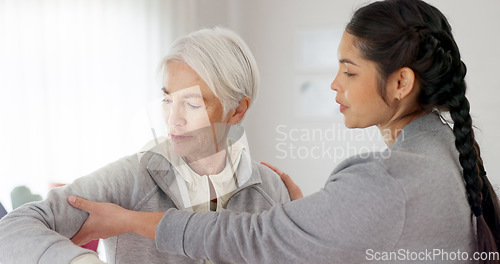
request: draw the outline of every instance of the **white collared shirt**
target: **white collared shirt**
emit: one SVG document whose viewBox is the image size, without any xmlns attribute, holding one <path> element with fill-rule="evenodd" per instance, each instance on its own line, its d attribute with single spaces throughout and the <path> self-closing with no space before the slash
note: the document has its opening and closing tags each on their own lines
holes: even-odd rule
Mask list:
<svg viewBox="0 0 500 264">
<path fill-rule="evenodd" d="M 162 137 L 155 141 L 151 141 L 144 147 L 142 151 L 154 149 L 155 152 L 164 156 L 173 166 L 176 179 L 176 185 L 173 192 L 182 203 L 183 208 L 178 208 L 181 209 L 195 211 L 211 211 L 211 206 L 210 187 L 209 178 L 212 183 L 217 199 L 216 212 L 225 207 L 227 201 L 242 182 L 238 183 L 241 179 L 241 175 L 237 175 L 237 170 L 241 160 L 242 155 L 248 154 L 245 144 L 239 141 L 235 142 L 227 138 L 226 158 L 225 167 L 220 173 L 212 175 L 200 175 L 192 170 L 183 158 L 174 153 L 169 146 L 169 139 Z"/>
<path fill-rule="evenodd" d="M 228 142 L 228 146 L 226 150 L 226 160 L 224 169 L 220 173 L 212 175 L 200 175 L 192 170 L 186 162 L 180 157 L 171 151 L 170 155 L 167 158 L 175 168 L 175 172 L 181 192 L 182 200 L 186 209 L 190 208 L 194 211 L 210 211 L 210 187 L 209 178 L 212 183 L 217 199 L 216 212 L 225 206 L 227 201 L 233 192 L 238 188 L 236 172 L 243 152 L 246 146 L 239 142 Z M 186 184 L 181 187 L 180 179 Z"/>
</svg>

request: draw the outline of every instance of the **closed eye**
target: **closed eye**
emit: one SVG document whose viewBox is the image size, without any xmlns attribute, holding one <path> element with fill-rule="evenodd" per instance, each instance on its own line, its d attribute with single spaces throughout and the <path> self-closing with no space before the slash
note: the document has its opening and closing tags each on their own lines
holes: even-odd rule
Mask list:
<svg viewBox="0 0 500 264">
<path fill-rule="evenodd" d="M 188 103 L 188 106 L 193 109 L 197 109 L 201 107 L 200 105 L 193 105 Z"/>
<path fill-rule="evenodd" d="M 356 74 L 351 73 L 347 72 L 344 72 L 344 74 L 348 77 L 352 77 L 356 75 Z"/>
</svg>

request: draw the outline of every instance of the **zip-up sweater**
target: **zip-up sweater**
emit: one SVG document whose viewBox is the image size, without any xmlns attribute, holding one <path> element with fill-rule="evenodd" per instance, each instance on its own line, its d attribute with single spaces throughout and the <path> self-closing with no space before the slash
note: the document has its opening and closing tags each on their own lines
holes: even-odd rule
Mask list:
<svg viewBox="0 0 500 264">
<path fill-rule="evenodd" d="M 127 156 L 102 168 L 87 176 L 80 178 L 66 186 L 53 189 L 45 200 L 27 204 L 11 212 L 0 221 L 0 264 L 27 264 L 34 263 L 67 264 L 80 255 L 92 252 L 73 244 L 69 239 L 74 236 L 88 217 L 88 213 L 74 208 L 67 202 L 68 196 L 75 195 L 93 201 L 114 203 L 131 210 L 152 212 L 165 211 L 171 208 L 182 208 L 180 201 L 172 191 L 172 186 L 177 185 L 173 166 L 163 155 L 150 151 L 136 155 Z M 237 173 L 247 180 L 241 183 L 226 203 L 226 209 L 237 212 L 257 213 L 270 208 L 274 205 L 289 201 L 288 191 L 277 174 L 265 166 L 252 162 L 243 162 L 239 164 L 251 164 L 252 169 L 238 167 Z M 125 234 L 109 238 L 104 240 L 108 263 L 149 263 L 153 264 L 166 263 L 203 263 L 203 260 L 194 260 L 185 256 L 172 253 L 160 253 L 157 249 L 154 241 L 135 234 Z M 212 242 L 216 246 L 217 240 Z"/>
<path fill-rule="evenodd" d="M 311 195 L 282 205 L 278 205 L 260 214 L 241 213 L 237 214 L 226 210 L 216 213 L 207 212 L 193 213 L 169 209 L 156 229 L 156 244 L 160 251 L 177 253 L 196 258 L 205 258 L 217 263 L 326 263 L 330 264 L 369 263 L 473 263 L 475 246 L 474 221 L 468 202 L 452 131 L 435 113 L 428 113 L 405 126 L 393 145 L 385 151 L 360 154 L 340 163 L 328 179 L 323 189 Z"/>
</svg>

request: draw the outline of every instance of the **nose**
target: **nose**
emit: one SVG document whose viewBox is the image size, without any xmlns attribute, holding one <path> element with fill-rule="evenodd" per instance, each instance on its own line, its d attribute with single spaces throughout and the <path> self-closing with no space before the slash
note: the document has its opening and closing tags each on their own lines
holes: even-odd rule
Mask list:
<svg viewBox="0 0 500 264">
<path fill-rule="evenodd" d="M 167 124 L 170 126 L 175 126 L 177 127 L 186 125 L 185 111 L 184 110 L 181 106 L 180 104 L 173 102 L 166 110 L 167 120 Z"/>
<path fill-rule="evenodd" d="M 337 74 L 333 81 L 332 80 L 331 86 L 330 86 L 333 91 L 338 92 L 339 92 L 339 91 L 341 87 L 339 83 L 339 74 Z"/>
</svg>

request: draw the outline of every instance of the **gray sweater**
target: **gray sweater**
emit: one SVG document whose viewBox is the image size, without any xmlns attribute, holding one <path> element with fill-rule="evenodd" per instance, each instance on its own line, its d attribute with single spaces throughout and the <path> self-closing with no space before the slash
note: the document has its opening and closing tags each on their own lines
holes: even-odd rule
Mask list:
<svg viewBox="0 0 500 264">
<path fill-rule="evenodd" d="M 182 208 L 180 201 L 175 194 L 177 184 L 172 166 L 165 157 L 154 152 L 150 151 L 139 155 L 131 155 L 108 165 L 88 176 L 80 178 L 70 185 L 52 190 L 46 200 L 25 205 L 10 213 L 0 221 L 0 264 L 27 264 L 34 263 L 67 264 L 76 257 L 90 251 L 74 245 L 69 239 L 78 231 L 88 216 L 86 212 L 74 208 L 67 203 L 68 195 L 76 195 L 93 201 L 110 202 L 132 210 L 141 211 L 164 211 L 170 208 Z M 256 213 L 270 208 L 274 205 L 289 201 L 288 192 L 278 175 L 265 166 L 242 160 L 237 169 L 237 177 L 246 181 L 238 181 L 238 188 L 227 201 L 226 208 L 238 212 L 247 212 Z M 194 260 L 181 255 L 170 253 L 160 253 L 156 248 L 154 241 L 135 234 L 126 234 L 104 240 L 108 263 L 128 263 L 132 264 L 143 263 L 203 263 L 203 260 Z M 243 164 L 247 164 L 253 168 L 242 168 Z"/>
<path fill-rule="evenodd" d="M 405 126 L 395 143 L 385 151 L 358 155 L 343 162 L 332 172 L 323 189 L 307 197 L 281 205 L 277 205 L 267 211 L 256 214 L 223 211 L 216 213 L 189 213 L 169 209 L 156 229 L 156 243 L 159 251 L 172 252 L 196 258 L 205 258 L 217 263 L 418 263 L 472 263 L 472 261 L 460 261 L 458 255 L 472 258 L 475 247 L 474 223 L 468 203 L 454 142 L 454 136 L 449 126 L 443 123 L 438 115 L 431 113 L 419 118 Z"/>
</svg>

